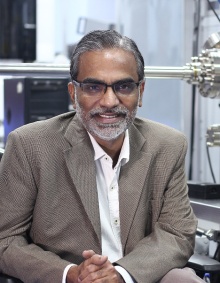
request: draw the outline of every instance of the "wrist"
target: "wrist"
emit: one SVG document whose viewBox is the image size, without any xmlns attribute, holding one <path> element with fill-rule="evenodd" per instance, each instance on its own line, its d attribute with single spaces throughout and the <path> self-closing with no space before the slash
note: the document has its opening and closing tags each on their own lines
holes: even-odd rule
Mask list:
<svg viewBox="0 0 220 283">
<path fill-rule="evenodd" d="M 79 271 L 78 266 L 75 265 L 71 267 L 68 271 L 66 277 L 66 283 L 77 283 L 78 281 Z"/>
<path fill-rule="evenodd" d="M 118 278 L 118 282 L 121 283 L 125 283 L 124 279 L 119 272 L 117 272 Z"/>
</svg>

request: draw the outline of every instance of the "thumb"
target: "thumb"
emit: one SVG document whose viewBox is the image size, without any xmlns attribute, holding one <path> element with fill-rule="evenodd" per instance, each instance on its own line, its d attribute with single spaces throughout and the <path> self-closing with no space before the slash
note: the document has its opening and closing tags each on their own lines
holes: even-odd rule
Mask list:
<svg viewBox="0 0 220 283">
<path fill-rule="evenodd" d="M 90 258 L 94 255 L 95 255 L 95 252 L 92 250 L 84 250 L 82 254 L 82 255 L 85 259 L 89 259 Z"/>
</svg>

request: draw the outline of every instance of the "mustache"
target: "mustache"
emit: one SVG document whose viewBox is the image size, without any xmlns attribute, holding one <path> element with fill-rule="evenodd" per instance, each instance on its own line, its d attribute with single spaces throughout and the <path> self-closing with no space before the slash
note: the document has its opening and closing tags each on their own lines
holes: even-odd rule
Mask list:
<svg viewBox="0 0 220 283">
<path fill-rule="evenodd" d="M 119 106 L 120 107 L 110 108 L 112 109 L 104 108 L 97 108 L 90 111 L 90 115 L 93 116 L 97 115 L 110 113 L 113 114 L 125 115 L 129 112 L 127 108 Z"/>
</svg>

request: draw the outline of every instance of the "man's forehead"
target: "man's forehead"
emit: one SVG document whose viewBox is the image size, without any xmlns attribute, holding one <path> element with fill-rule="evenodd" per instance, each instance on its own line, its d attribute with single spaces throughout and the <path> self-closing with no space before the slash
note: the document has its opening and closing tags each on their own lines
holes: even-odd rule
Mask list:
<svg viewBox="0 0 220 283">
<path fill-rule="evenodd" d="M 138 74 L 137 65 L 134 56 L 130 52 L 126 52 L 122 49 L 104 49 L 106 50 L 85 52 L 81 57 L 79 61 L 77 78 L 82 81 L 86 78 L 92 77 L 110 83 L 114 82 L 120 79 L 123 79 L 129 77 L 136 81 L 138 80 Z"/>
<path fill-rule="evenodd" d="M 119 55 L 120 53 L 120 56 L 124 54 L 124 56 L 131 56 L 135 58 L 133 52 L 131 51 L 129 51 L 119 47 L 115 48 L 109 48 L 97 49 L 86 51 L 80 54 L 79 58 L 81 59 L 81 58 L 85 57 L 100 56 L 102 54 L 111 54 L 113 53 L 117 55 L 117 54 Z"/>
<path fill-rule="evenodd" d="M 93 69 L 98 68 L 102 68 L 105 64 L 105 67 L 114 68 L 121 68 L 121 67 L 129 69 L 129 68 L 134 70 L 135 66 L 137 66 L 137 63 L 134 56 L 132 52 L 124 50 L 124 49 L 117 48 L 114 48 L 110 49 L 106 49 L 87 51 L 81 54 L 79 58 L 79 62 L 78 67 L 80 69 L 91 68 Z"/>
</svg>

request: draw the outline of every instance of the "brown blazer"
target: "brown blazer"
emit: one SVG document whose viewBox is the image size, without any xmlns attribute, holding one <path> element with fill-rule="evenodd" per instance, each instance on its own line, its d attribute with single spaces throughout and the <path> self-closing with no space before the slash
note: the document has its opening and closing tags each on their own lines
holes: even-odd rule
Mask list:
<svg viewBox="0 0 220 283">
<path fill-rule="evenodd" d="M 83 260 L 81 254 L 84 249 L 93 249 L 96 253 L 101 253 L 101 233 L 93 148 L 87 133 L 73 111 L 48 120 L 26 125 L 14 131 L 9 135 L 5 152 L 0 167 L 0 271 L 14 276 L 28 283 L 61 283 L 64 267 L 70 263 L 79 264 Z M 130 161 L 121 168 L 119 184 L 120 213 L 121 223 L 121 239 L 125 256 L 116 263 L 124 267 L 138 283 L 151 283 L 156 282 L 172 268 L 184 266 L 193 251 L 196 221 L 189 203 L 184 167 L 185 156 L 187 145 L 185 137 L 177 131 L 161 124 L 146 120 L 136 118 L 134 124 L 129 128 L 130 142 Z"/>
</svg>

